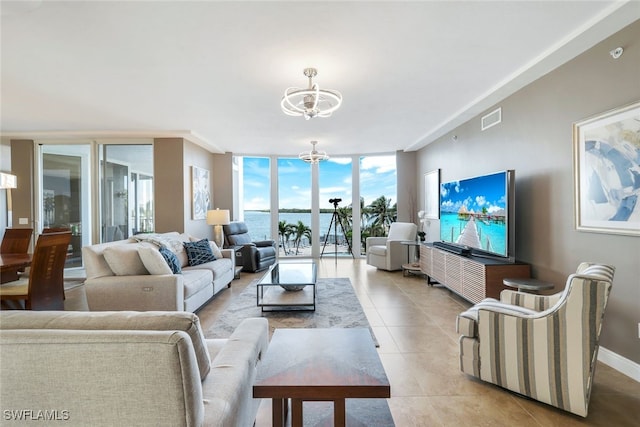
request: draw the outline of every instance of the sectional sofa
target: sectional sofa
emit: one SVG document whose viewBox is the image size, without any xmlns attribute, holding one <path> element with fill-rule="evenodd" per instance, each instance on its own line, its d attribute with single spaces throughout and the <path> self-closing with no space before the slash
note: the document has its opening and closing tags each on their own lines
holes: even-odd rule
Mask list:
<svg viewBox="0 0 640 427">
<path fill-rule="evenodd" d="M 122 310 L 145 311 L 183 311 L 196 312 L 217 293 L 229 286 L 235 275 L 235 252 L 230 249 L 218 249 L 213 242 L 209 242 L 215 260 L 192 266 L 184 247 L 185 243 L 201 242 L 203 240 L 175 232 L 137 235 L 129 239 L 87 246 L 82 248 L 83 261 L 86 271 L 85 289 L 89 311 L 113 311 Z M 164 253 L 172 253 L 178 272 L 174 272 L 158 250 L 165 247 Z"/>
</svg>

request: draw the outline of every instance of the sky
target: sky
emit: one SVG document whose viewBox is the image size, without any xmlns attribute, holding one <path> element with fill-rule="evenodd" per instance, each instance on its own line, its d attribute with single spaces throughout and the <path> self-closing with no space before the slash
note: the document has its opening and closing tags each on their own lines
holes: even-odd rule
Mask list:
<svg viewBox="0 0 640 427">
<path fill-rule="evenodd" d="M 298 158 L 279 158 L 278 163 L 278 188 L 280 208 L 290 208 L 311 209 L 311 166 Z M 372 156 L 360 157 L 360 192 L 367 205 L 382 195 L 392 200 L 392 205 L 397 202 L 396 191 L 396 168 L 395 155 L 388 156 Z M 351 157 L 347 158 L 332 158 L 319 164 L 320 208 L 333 208 L 333 204 L 327 201 L 336 198 L 342 199 L 338 207 L 350 206 L 352 198 L 352 188 Z M 269 191 L 270 185 L 269 158 L 244 157 L 243 172 L 244 210 L 260 210 L 269 209 Z"/>
<path fill-rule="evenodd" d="M 468 211 L 481 212 L 483 207 L 486 208 L 488 213 L 496 212 L 501 209 L 505 209 L 506 203 L 506 179 L 504 171 L 499 173 L 445 183 L 441 184 L 441 209 L 445 212 L 458 212 L 461 206 L 465 205 Z"/>
</svg>

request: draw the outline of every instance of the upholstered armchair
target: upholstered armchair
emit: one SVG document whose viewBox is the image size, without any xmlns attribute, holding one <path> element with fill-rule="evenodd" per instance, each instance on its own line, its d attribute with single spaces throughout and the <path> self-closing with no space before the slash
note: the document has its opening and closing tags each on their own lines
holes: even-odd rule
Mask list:
<svg viewBox="0 0 640 427">
<path fill-rule="evenodd" d="M 274 240 L 254 241 L 250 237 L 246 223 L 242 222 L 233 222 L 223 226 L 225 244 L 225 248 L 231 248 L 235 250 L 236 265 L 243 267 L 242 271 L 249 272 L 257 272 L 265 269 L 274 264 L 277 259 L 277 248 Z"/>
<path fill-rule="evenodd" d="M 367 237 L 366 243 L 367 264 L 374 266 L 380 269 L 391 271 L 401 270 L 403 263 L 408 263 L 408 250 L 407 246 L 401 244 L 402 241 L 415 241 L 417 232 L 417 225 L 410 223 L 396 222 L 391 224 L 387 237 Z"/>
<path fill-rule="evenodd" d="M 589 263 L 581 263 L 575 274 L 569 275 L 563 292 L 548 296 L 530 294 L 509 290 L 501 291 L 500 300 L 485 299 L 458 316 L 456 325 L 460 338 L 460 366 L 462 371 L 480 379 L 586 418 L 596 364 L 604 312 L 613 282 L 614 267 Z"/>
</svg>

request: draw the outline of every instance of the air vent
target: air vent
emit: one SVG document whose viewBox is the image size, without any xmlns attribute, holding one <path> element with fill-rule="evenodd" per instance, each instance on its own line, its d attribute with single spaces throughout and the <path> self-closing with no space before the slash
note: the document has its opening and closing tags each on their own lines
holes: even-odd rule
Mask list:
<svg viewBox="0 0 640 427">
<path fill-rule="evenodd" d="M 487 129 L 500 123 L 501 121 L 501 108 L 499 108 L 482 117 L 481 122 L 481 127 L 482 131 Z"/>
</svg>

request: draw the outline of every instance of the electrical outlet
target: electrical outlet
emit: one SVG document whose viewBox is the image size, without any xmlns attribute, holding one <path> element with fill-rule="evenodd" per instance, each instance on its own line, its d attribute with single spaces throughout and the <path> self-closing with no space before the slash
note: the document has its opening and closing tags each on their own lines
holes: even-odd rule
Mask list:
<svg viewBox="0 0 640 427">
<path fill-rule="evenodd" d="M 19 218 L 18 222 L 19 222 L 20 225 L 27 225 L 28 223 L 28 218 Z"/>
</svg>

